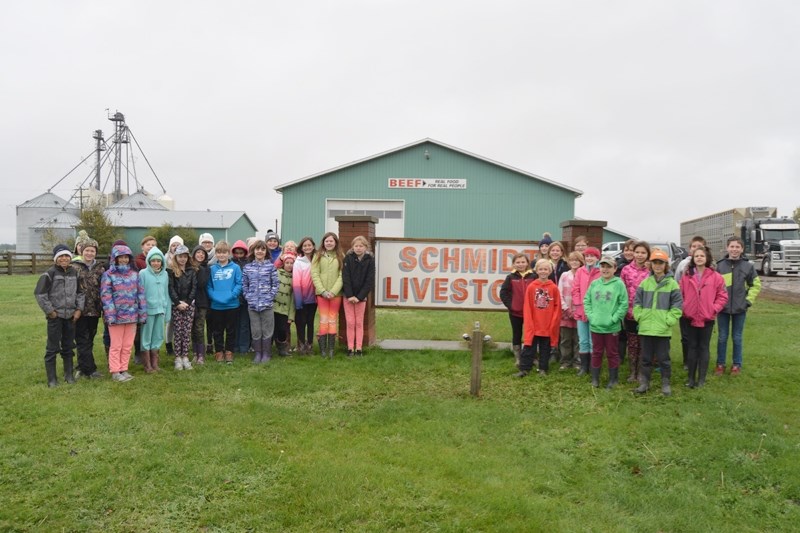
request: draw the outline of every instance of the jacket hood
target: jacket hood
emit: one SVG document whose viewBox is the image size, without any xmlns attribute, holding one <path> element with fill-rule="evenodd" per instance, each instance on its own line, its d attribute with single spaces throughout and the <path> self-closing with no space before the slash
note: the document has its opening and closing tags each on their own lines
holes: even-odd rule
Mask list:
<svg viewBox="0 0 800 533">
<path fill-rule="evenodd" d="M 152 268 L 150 264 L 151 259 L 155 257 L 161 258 L 162 266 L 161 272 L 164 272 L 166 268 L 165 259 L 164 255 L 157 247 L 153 247 L 148 253 L 146 257 L 146 269 L 155 274 L 155 272 Z"/>
<path fill-rule="evenodd" d="M 117 245 L 112 248 L 111 257 L 111 263 L 116 265 L 116 259 L 121 256 L 126 255 L 130 257 L 132 263 L 134 258 L 131 250 L 128 246 L 124 245 Z"/>
<path fill-rule="evenodd" d="M 231 253 L 232 251 L 238 248 L 243 249 L 246 255 L 248 252 L 248 247 L 246 243 L 242 240 L 237 240 L 234 244 L 231 249 Z"/>
<path fill-rule="evenodd" d="M 207 251 L 200 245 L 196 245 L 192 251 L 192 253 L 191 257 L 194 258 L 198 250 L 202 251 L 205 257 L 203 261 L 204 265 L 208 260 L 209 255 Z"/>
</svg>

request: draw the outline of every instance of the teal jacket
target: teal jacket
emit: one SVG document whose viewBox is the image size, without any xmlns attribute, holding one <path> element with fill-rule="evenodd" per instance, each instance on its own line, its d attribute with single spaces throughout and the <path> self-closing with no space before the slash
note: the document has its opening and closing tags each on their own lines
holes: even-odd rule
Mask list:
<svg viewBox="0 0 800 533">
<path fill-rule="evenodd" d="M 591 332 L 601 334 L 612 334 L 621 331 L 621 322 L 628 310 L 628 298 L 627 289 L 621 279 L 616 276 L 607 281 L 602 278 L 598 278 L 591 283 L 584 298 L 584 311 L 589 323 Z"/>
<path fill-rule="evenodd" d="M 665 337 L 671 337 L 673 327 L 682 315 L 683 301 L 679 286 L 671 274 L 666 274 L 660 281 L 656 281 L 655 277 L 651 275 L 643 280 L 636 291 L 633 313 L 635 319 L 638 323 L 638 335 Z"/>
<path fill-rule="evenodd" d="M 153 316 L 159 314 L 163 314 L 166 322 L 171 320 L 172 302 L 169 295 L 169 277 L 167 272 L 164 254 L 157 247 L 153 247 L 146 256 L 146 268 L 138 273 L 144 290 L 147 309 L 147 316 Z M 152 269 L 150 262 L 153 257 L 160 257 L 162 262 L 161 270 L 157 273 Z"/>
</svg>

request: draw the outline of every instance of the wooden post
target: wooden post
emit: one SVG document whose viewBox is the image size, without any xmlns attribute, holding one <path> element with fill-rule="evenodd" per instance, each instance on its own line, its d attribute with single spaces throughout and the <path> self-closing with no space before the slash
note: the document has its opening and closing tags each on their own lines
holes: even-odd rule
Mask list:
<svg viewBox="0 0 800 533">
<path fill-rule="evenodd" d="M 32 253 L 31 258 L 31 274 L 36 274 L 36 253 Z"/>
<path fill-rule="evenodd" d="M 7 251 L 6 253 L 7 261 L 7 273 L 10 277 L 13 273 L 13 256 L 11 251 Z"/>
<path fill-rule="evenodd" d="M 483 350 L 483 334 L 480 330 L 480 323 L 476 321 L 474 327 L 471 337 L 472 360 L 471 363 L 471 377 L 470 394 L 475 397 L 479 396 L 481 384 L 481 373 Z"/>
</svg>

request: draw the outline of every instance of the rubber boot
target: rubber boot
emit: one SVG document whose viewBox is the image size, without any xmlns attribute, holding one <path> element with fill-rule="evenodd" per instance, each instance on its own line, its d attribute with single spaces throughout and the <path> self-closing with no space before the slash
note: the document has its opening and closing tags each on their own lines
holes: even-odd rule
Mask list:
<svg viewBox="0 0 800 533">
<path fill-rule="evenodd" d="M 47 378 L 47 383 L 49 388 L 57 387 L 59 384 L 57 379 L 56 368 L 56 363 L 55 359 L 51 361 L 45 361 L 45 365 Z"/>
<path fill-rule="evenodd" d="M 75 384 L 76 382 L 73 372 L 74 371 L 73 360 L 72 356 L 63 358 L 64 378 L 65 382 L 69 384 Z"/>
<path fill-rule="evenodd" d="M 700 359 L 698 366 L 698 380 L 696 386 L 701 387 L 705 385 L 705 383 L 709 365 L 709 356 L 703 355 Z"/>
<path fill-rule="evenodd" d="M 288 356 L 289 354 L 289 345 L 288 341 L 279 342 L 277 343 L 278 347 L 278 355 L 283 357 L 284 356 Z"/>
<path fill-rule="evenodd" d="M 152 370 L 155 372 L 159 372 L 161 370 L 159 366 L 159 349 L 150 350 L 150 357 Z"/>
<path fill-rule="evenodd" d="M 266 363 L 270 361 L 272 356 L 272 337 L 265 339 L 262 338 L 261 342 L 262 356 L 261 362 Z"/>
<path fill-rule="evenodd" d="M 206 347 L 204 343 L 200 342 L 201 343 L 197 343 L 196 353 L 197 357 L 197 363 L 201 365 L 205 363 L 206 351 Z"/>
<path fill-rule="evenodd" d="M 609 368 L 609 381 L 606 388 L 608 389 L 612 389 L 618 384 L 619 368 Z"/>
<path fill-rule="evenodd" d="M 335 348 L 336 342 L 336 334 L 328 334 L 328 355 L 330 359 L 333 359 L 334 355 Z"/>
<path fill-rule="evenodd" d="M 520 362 L 520 358 L 521 346 L 519 345 L 514 345 L 512 346 L 512 350 L 515 360 L 515 365 L 519 370 Z"/>
<path fill-rule="evenodd" d="M 665 396 L 671 396 L 671 392 L 670 378 L 662 375 L 662 394 Z"/>
<path fill-rule="evenodd" d="M 327 349 L 328 339 L 327 335 L 318 335 L 318 341 L 321 355 L 324 359 L 327 355 Z"/>
<path fill-rule="evenodd" d="M 150 351 L 148 350 L 143 350 L 141 353 L 141 361 L 144 367 L 145 373 L 150 374 L 154 372 L 152 367 Z"/>
<path fill-rule="evenodd" d="M 645 367 L 647 368 L 642 368 L 639 377 L 639 386 L 634 391 L 635 393 L 640 394 L 644 394 L 649 390 L 650 380 L 652 372 L 652 366 Z"/>
<path fill-rule="evenodd" d="M 143 352 L 139 351 L 137 351 L 134 356 L 133 363 L 137 365 L 143 365 Z"/>
<path fill-rule="evenodd" d="M 258 338 L 260 339 L 253 340 L 252 343 L 255 354 L 252 363 L 255 364 L 260 364 L 263 358 L 262 343 L 262 339 Z"/>
<path fill-rule="evenodd" d="M 592 367 L 590 370 L 591 374 L 591 383 L 592 387 L 597 388 L 599 387 L 599 384 L 601 368 L 600 367 L 596 368 Z"/>
<path fill-rule="evenodd" d="M 585 375 L 589 373 L 590 359 L 590 353 L 579 353 L 580 361 L 580 368 L 577 374 L 579 376 Z"/>
<path fill-rule="evenodd" d="M 174 346 L 172 342 L 167 342 L 166 345 L 166 350 L 168 355 L 170 356 L 174 356 Z"/>
</svg>

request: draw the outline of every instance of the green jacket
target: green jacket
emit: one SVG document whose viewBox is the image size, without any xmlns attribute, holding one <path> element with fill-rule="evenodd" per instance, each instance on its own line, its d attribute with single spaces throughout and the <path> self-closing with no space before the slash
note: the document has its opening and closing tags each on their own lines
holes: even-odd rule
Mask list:
<svg viewBox="0 0 800 533">
<path fill-rule="evenodd" d="M 311 271 L 312 280 L 315 287 L 316 294 L 320 295 L 325 291 L 331 292 L 334 296 L 338 296 L 342 293 L 343 284 L 342 273 L 340 265 L 335 253 L 322 252 L 318 254 L 312 262 Z"/>
<path fill-rule="evenodd" d="M 636 291 L 633 312 L 634 317 L 638 324 L 638 335 L 665 337 L 671 337 L 673 327 L 678 321 L 682 314 L 683 301 L 679 286 L 671 274 L 667 274 L 658 283 L 652 274 L 643 280 Z"/>
<path fill-rule="evenodd" d="M 601 334 L 610 334 L 619 332 L 621 328 L 621 322 L 627 312 L 628 306 L 628 296 L 626 287 L 619 277 L 613 277 L 607 281 L 601 278 L 594 280 L 590 285 L 584 298 L 584 311 L 589 323 L 591 332 Z"/>
<path fill-rule="evenodd" d="M 289 320 L 294 321 L 295 317 L 295 304 L 293 295 L 292 280 L 292 273 L 286 271 L 282 268 L 277 269 L 279 283 L 278 290 L 273 303 L 273 312 L 287 316 Z"/>
</svg>

